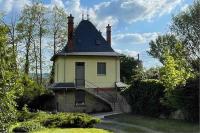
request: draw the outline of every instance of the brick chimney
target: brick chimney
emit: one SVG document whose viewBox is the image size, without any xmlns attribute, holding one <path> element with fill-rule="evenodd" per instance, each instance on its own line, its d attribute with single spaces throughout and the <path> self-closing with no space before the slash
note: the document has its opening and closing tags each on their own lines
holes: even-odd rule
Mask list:
<svg viewBox="0 0 200 133">
<path fill-rule="evenodd" d="M 109 45 L 110 44 L 111 46 L 111 26 L 108 24 L 106 27 L 106 39 Z"/>
<path fill-rule="evenodd" d="M 68 46 L 69 50 L 72 50 L 73 48 L 73 34 L 74 26 L 74 22 L 73 21 L 74 17 L 70 14 L 70 16 L 68 16 Z"/>
</svg>

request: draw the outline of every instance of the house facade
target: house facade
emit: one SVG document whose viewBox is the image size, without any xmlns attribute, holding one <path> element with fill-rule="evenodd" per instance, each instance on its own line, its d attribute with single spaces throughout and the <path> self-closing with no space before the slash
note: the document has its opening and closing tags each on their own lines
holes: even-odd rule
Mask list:
<svg viewBox="0 0 200 133">
<path fill-rule="evenodd" d="M 125 84 L 120 82 L 120 54 L 114 51 L 111 46 L 111 27 L 109 24 L 106 28 L 106 39 L 104 39 L 100 32 L 96 28 L 89 20 L 82 20 L 75 29 L 74 26 L 73 17 L 71 14 L 68 18 L 68 42 L 66 46 L 60 51 L 55 54 L 51 59 L 55 63 L 54 76 L 54 82 L 49 88 L 55 92 L 55 96 L 56 110 L 63 112 L 65 111 L 70 112 L 88 112 L 86 113 L 112 111 L 121 112 L 123 109 L 126 112 L 130 110 L 128 105 L 125 100 L 120 94 L 119 89 L 121 87 L 125 87 Z"/>
</svg>

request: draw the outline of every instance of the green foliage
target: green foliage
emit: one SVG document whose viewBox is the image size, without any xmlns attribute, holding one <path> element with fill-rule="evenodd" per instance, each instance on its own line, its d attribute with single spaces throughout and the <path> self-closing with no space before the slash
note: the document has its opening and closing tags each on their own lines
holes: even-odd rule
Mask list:
<svg viewBox="0 0 200 133">
<path fill-rule="evenodd" d="M 194 77 L 196 78 L 191 78 L 187 80 L 185 85 L 181 85 L 177 86 L 175 90 L 173 91 L 171 95 L 168 96 L 168 101 L 173 108 L 182 110 L 184 114 L 185 119 L 189 121 L 196 122 L 200 121 L 199 120 L 199 77 Z"/>
<path fill-rule="evenodd" d="M 164 95 L 164 89 L 165 89 L 161 82 L 157 80 L 152 79 L 150 80 L 145 80 L 132 82 L 134 83 L 128 89 L 123 92 L 123 94 L 127 99 L 127 100 L 131 106 L 133 111 L 133 113 L 145 115 L 152 116 L 158 116 L 162 113 L 169 113 L 166 111 L 168 111 L 166 107 L 161 104 L 160 100 Z"/>
<path fill-rule="evenodd" d="M 154 68 L 151 68 L 145 71 L 145 78 L 148 79 L 158 79 L 159 81 L 160 77 L 160 68 L 158 67 Z"/>
<path fill-rule="evenodd" d="M 170 50 L 169 51 L 173 57 L 176 57 L 177 55 L 177 51 L 178 53 L 180 49 L 176 49 L 175 45 L 179 42 L 176 38 L 176 36 L 167 34 L 166 35 L 158 36 L 155 41 L 151 40 L 153 41 L 150 41 L 149 45 L 150 47 L 150 51 L 147 51 L 149 54 L 155 58 L 159 59 L 160 62 L 163 63 L 164 55 L 166 50 Z"/>
<path fill-rule="evenodd" d="M 55 72 L 55 62 L 53 60 L 53 63 L 50 74 L 49 81 L 50 84 L 54 83 L 55 79 L 54 80 Z"/>
<path fill-rule="evenodd" d="M 50 14 L 49 18 L 51 21 L 49 23 L 49 32 L 51 33 L 49 33 L 52 38 L 53 38 L 53 42 L 50 44 L 53 44 L 54 54 L 60 49 L 64 47 L 65 44 L 66 46 L 67 40 L 67 30 L 64 28 L 62 27 L 66 27 L 67 23 L 67 15 L 65 11 L 66 10 L 62 8 L 55 5 L 50 12 Z"/>
<path fill-rule="evenodd" d="M 132 76 L 131 77 L 132 81 L 142 80 L 146 79 L 146 75 L 144 70 L 142 66 L 142 62 L 139 61 L 137 67 L 132 70 Z"/>
<path fill-rule="evenodd" d="M 165 88 L 166 93 L 170 93 L 174 90 L 176 86 L 181 84 L 185 84 L 186 80 L 191 77 L 193 76 L 189 67 L 183 67 L 184 64 L 185 66 L 185 60 L 183 59 L 175 60 L 170 54 L 166 52 L 164 60 L 164 65 L 161 69 L 161 80 L 166 89 Z"/>
<path fill-rule="evenodd" d="M 31 108 L 31 110 L 37 110 L 50 111 L 54 111 L 55 109 L 55 104 L 54 99 L 55 101 L 55 94 L 54 96 L 53 92 L 49 91 L 46 91 L 45 93 L 38 95 L 32 100 L 31 101 L 29 104 L 29 108 Z"/>
<path fill-rule="evenodd" d="M 194 81 L 194 85 L 190 87 L 185 87 L 187 86 L 186 84 L 189 78 L 193 77 L 194 75 L 191 70 L 189 66 L 186 67 L 186 60 L 183 58 L 179 58 L 175 60 L 169 53 L 167 53 L 165 54 L 164 65 L 161 69 L 161 81 L 165 87 L 165 96 L 161 99 L 162 103 L 171 108 L 176 109 L 183 110 L 181 111 L 188 112 L 184 114 L 187 119 L 194 119 L 193 114 L 195 117 L 197 116 L 195 112 L 194 114 L 194 110 L 197 111 L 195 106 L 190 106 L 199 100 L 194 101 L 196 100 L 193 99 L 197 99 L 195 95 L 194 92 L 197 93 L 197 88 L 198 83 Z M 180 86 L 186 86 L 182 89 L 176 88 Z M 193 95 L 194 97 L 192 98 L 189 96 Z"/>
<path fill-rule="evenodd" d="M 33 113 L 29 112 L 26 106 L 24 106 L 23 111 L 20 112 L 18 116 L 20 117 L 18 118 L 23 118 L 24 121 L 19 123 L 18 125 L 13 128 L 13 131 L 18 132 L 26 131 L 28 132 L 39 129 L 44 127 L 51 128 L 68 128 L 72 127 L 81 128 L 86 128 L 93 127 L 95 123 L 96 124 L 100 122 L 100 120 L 96 118 L 93 118 L 93 117 L 86 114 L 80 113 L 62 113 L 52 114 L 44 112 L 37 112 Z"/>
<path fill-rule="evenodd" d="M 199 32 L 200 26 L 200 14 L 199 16 L 200 10 L 200 0 L 194 0 L 194 3 L 185 10 L 174 16 L 172 20 L 171 30 L 181 39 L 183 47 L 187 50 L 189 62 L 193 61 L 194 60 L 198 60 L 196 66 L 199 66 L 200 56 L 199 43 L 200 45 L 200 36 Z"/>
<path fill-rule="evenodd" d="M 25 121 L 27 122 L 22 122 L 17 126 L 14 128 L 13 127 L 13 132 L 19 133 L 20 131 L 20 133 L 23 132 L 29 132 L 43 128 L 39 122 L 35 121 Z"/>
<path fill-rule="evenodd" d="M 17 101 L 18 109 L 21 110 L 24 105 L 27 104 L 29 106 L 32 101 L 37 97 L 45 93 L 46 93 L 47 90 L 41 85 L 38 84 L 27 76 L 26 75 L 22 77 L 23 81 L 22 83 L 23 85 L 24 91 L 23 89 L 23 94 L 20 96 L 19 97 L 16 101 Z"/>
<path fill-rule="evenodd" d="M 46 119 L 42 121 L 43 126 L 48 127 L 54 128 L 57 127 L 65 128 L 72 127 L 80 127 L 84 128 L 89 127 L 93 127 L 93 125 L 99 123 L 100 121 L 99 119 L 93 118 L 90 116 L 85 114 L 79 113 L 61 113 L 57 114 L 51 115 L 49 117 L 45 118 Z"/>
<path fill-rule="evenodd" d="M 137 67 L 139 68 L 141 68 L 137 66 L 141 66 L 138 64 L 142 62 L 139 62 L 132 57 L 124 55 L 124 57 L 123 55 L 120 59 L 121 63 L 120 61 L 120 77 L 121 81 L 128 83 L 131 83 L 132 79 L 133 74 L 134 76 L 134 72 L 133 69 L 134 71 Z"/>
<path fill-rule="evenodd" d="M 0 129 L 4 127 L 5 128 L 7 128 L 10 123 L 16 119 L 16 111 L 15 109 L 16 105 L 15 101 L 16 97 L 16 94 L 20 95 L 21 93 L 22 88 L 21 85 L 21 79 L 17 69 L 14 65 L 15 63 L 16 65 L 15 58 L 15 54 L 14 56 L 12 52 L 13 50 L 11 46 L 10 48 L 8 44 L 7 43 L 7 28 L 1 25 L 0 26 L 0 102 Z"/>
<path fill-rule="evenodd" d="M 82 128 L 86 128 L 93 127 L 95 123 L 96 124 L 100 122 L 100 119 L 94 118 L 93 117 L 83 113 L 62 113 L 52 114 L 44 112 L 39 111 L 34 113 L 28 111 L 27 106 L 23 106 L 23 111 L 20 111 L 18 114 L 18 120 L 23 121 L 17 127 L 21 129 L 21 128 L 23 129 L 26 127 L 27 131 L 28 130 L 30 131 L 28 126 L 28 129 L 27 128 L 26 124 L 26 121 L 30 121 L 31 122 L 27 124 L 30 125 L 30 127 L 34 129 L 35 125 L 32 126 L 34 127 L 31 127 L 31 124 L 32 122 L 37 123 L 35 124 L 39 126 L 38 127 L 56 128 L 66 128 L 73 127 Z"/>
<path fill-rule="evenodd" d="M 23 108 L 22 107 L 22 111 L 18 111 L 17 114 L 17 119 L 19 122 L 26 121 L 31 119 L 37 115 L 37 113 L 33 113 L 29 112 L 29 110 L 26 104 L 25 104 Z"/>
</svg>

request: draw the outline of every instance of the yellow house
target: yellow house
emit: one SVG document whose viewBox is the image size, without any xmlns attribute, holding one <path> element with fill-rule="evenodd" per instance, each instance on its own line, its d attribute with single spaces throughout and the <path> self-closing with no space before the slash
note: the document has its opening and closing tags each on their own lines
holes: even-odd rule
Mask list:
<svg viewBox="0 0 200 133">
<path fill-rule="evenodd" d="M 125 84 L 120 82 L 120 54 L 114 51 L 111 46 L 111 27 L 109 24 L 106 28 L 106 41 L 101 34 L 89 20 L 82 20 L 76 28 L 74 28 L 73 24 L 73 18 L 71 14 L 68 18 L 68 42 L 66 46 L 60 51 L 55 54 L 51 59 L 55 63 L 54 76 L 54 82 L 49 88 L 53 90 L 55 94 L 56 107 L 57 111 L 84 112 L 92 112 L 113 111 L 120 112 L 125 110 L 126 112 L 130 110 L 124 98 L 119 94 L 118 89 L 120 87 L 125 87 Z"/>
</svg>

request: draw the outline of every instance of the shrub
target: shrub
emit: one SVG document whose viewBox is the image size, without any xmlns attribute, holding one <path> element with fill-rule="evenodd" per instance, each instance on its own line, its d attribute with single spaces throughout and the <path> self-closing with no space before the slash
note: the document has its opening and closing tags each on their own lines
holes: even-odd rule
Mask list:
<svg viewBox="0 0 200 133">
<path fill-rule="evenodd" d="M 24 114 L 26 115 L 23 118 L 24 121 L 26 120 L 27 122 L 21 122 L 20 125 L 14 128 L 13 131 L 18 132 L 27 132 L 38 129 L 42 127 L 53 128 L 67 128 L 71 127 L 82 128 L 86 128 L 93 127 L 95 123 L 96 124 L 100 122 L 100 120 L 86 114 L 82 113 L 64 113 L 52 114 L 44 112 L 41 112 L 31 113 L 25 109 L 23 109 L 27 111 L 21 112 L 21 117 L 23 113 Z M 25 106 L 24 108 L 26 108 Z"/>
<path fill-rule="evenodd" d="M 200 121 L 199 120 L 199 77 L 195 77 L 197 78 L 192 78 L 186 81 L 186 85 L 181 85 L 179 86 L 174 90 L 172 95 L 170 95 L 168 99 L 171 104 L 169 105 L 173 105 L 173 108 L 179 109 L 183 111 L 185 119 L 189 121 L 196 122 Z"/>
<path fill-rule="evenodd" d="M 27 76 L 24 76 L 22 77 L 23 83 L 22 82 L 24 90 L 22 95 L 17 98 L 19 99 L 16 99 L 17 105 L 18 105 L 17 108 L 18 110 L 22 110 L 22 109 L 26 103 L 30 108 L 29 104 L 36 98 L 36 97 L 41 95 L 45 93 L 46 93 L 46 89 L 41 85 L 37 84 L 37 83 Z"/>
<path fill-rule="evenodd" d="M 33 100 L 30 101 L 29 106 L 32 110 L 38 110 L 53 111 L 55 109 L 54 96 L 54 94 L 52 92 L 48 91 L 47 91 L 43 94 L 35 96 Z"/>
<path fill-rule="evenodd" d="M 32 132 L 30 131 L 41 129 L 42 127 L 40 123 L 36 121 L 28 121 L 26 122 L 22 122 L 17 126 L 14 128 L 13 127 L 13 132 L 19 132 L 17 133 L 22 132 Z"/>
<path fill-rule="evenodd" d="M 93 125 L 100 122 L 100 120 L 92 117 L 88 115 L 81 113 L 61 113 L 57 114 L 54 114 L 53 116 L 53 114 L 48 117 L 42 121 L 43 126 L 48 127 L 54 127 L 52 128 L 59 127 L 64 128 L 75 127 L 79 128 L 80 127 L 84 128 L 89 127 L 93 127 Z"/>
<path fill-rule="evenodd" d="M 23 108 L 22 107 L 22 111 L 18 111 L 17 116 L 18 121 L 21 122 L 26 121 L 33 118 L 36 114 L 34 113 L 29 112 L 29 110 L 26 104 L 25 104 Z"/>
<path fill-rule="evenodd" d="M 148 80 L 136 81 L 126 90 L 122 93 L 127 99 L 132 108 L 133 113 L 157 117 L 158 116 L 162 113 L 167 114 L 169 113 L 167 108 L 161 104 L 160 100 L 164 95 L 164 87 L 160 81 L 152 79 L 150 79 Z"/>
</svg>

